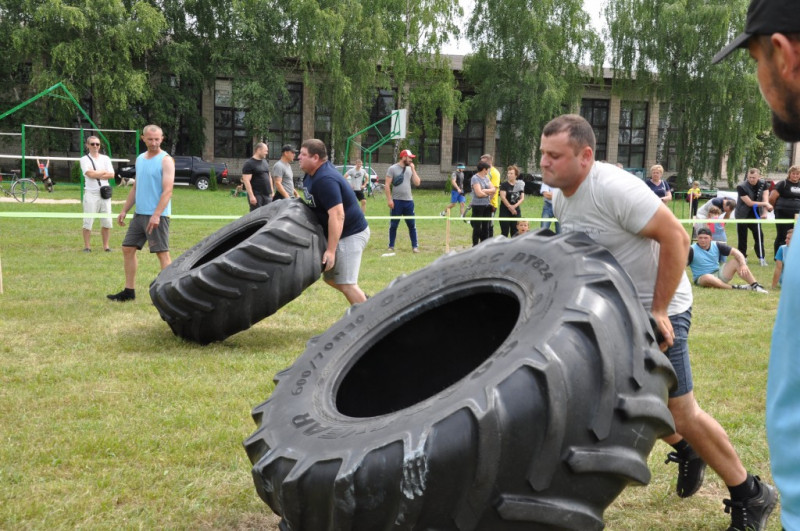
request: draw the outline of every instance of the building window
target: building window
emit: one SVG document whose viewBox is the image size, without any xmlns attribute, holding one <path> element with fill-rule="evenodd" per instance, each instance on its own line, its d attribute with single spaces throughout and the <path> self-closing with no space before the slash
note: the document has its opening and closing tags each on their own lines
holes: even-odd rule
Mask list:
<svg viewBox="0 0 800 531">
<path fill-rule="evenodd" d="M 793 154 L 793 148 L 794 144 L 788 141 L 785 145 L 783 153 L 780 161 L 776 170 L 784 172 L 788 172 L 788 168 L 792 166 Z"/>
<path fill-rule="evenodd" d="M 317 95 L 315 102 L 315 120 L 314 137 L 322 141 L 325 145 L 330 157 L 332 149 L 332 114 L 329 102 L 331 95 L 329 91 L 324 92 L 320 91 Z"/>
<path fill-rule="evenodd" d="M 660 149 L 656 156 L 656 163 L 664 167 L 665 172 L 673 172 L 678 171 L 677 154 L 677 149 L 678 129 L 675 120 L 671 121 L 669 128 L 666 127 L 666 117 L 660 117 L 659 122 L 659 127 L 658 140 Z"/>
<path fill-rule="evenodd" d="M 618 143 L 618 162 L 622 163 L 625 168 L 643 168 L 645 163 L 645 151 L 648 119 L 647 114 L 648 104 L 644 102 L 623 102 L 620 111 L 620 121 Z"/>
<path fill-rule="evenodd" d="M 390 115 L 395 109 L 395 96 L 393 90 L 380 90 L 370 114 L 370 124 L 374 124 Z M 371 147 L 391 131 L 391 120 L 387 119 L 375 127 L 369 129 L 364 147 Z M 391 163 L 395 162 L 394 157 L 394 142 L 388 142 L 373 152 L 371 162 Z M 367 155 L 362 152 L 362 160 L 367 164 Z"/>
<path fill-rule="evenodd" d="M 595 159 L 599 161 L 607 160 L 608 131 L 609 111 L 609 100 L 605 99 L 583 99 L 581 103 L 580 115 L 590 123 L 595 133 L 596 139 Z"/>
<path fill-rule="evenodd" d="M 252 153 L 252 141 L 245 128 L 246 109 L 234 106 L 232 94 L 232 81 L 227 79 L 217 79 L 215 85 L 214 130 L 214 156 L 228 158 L 248 158 Z"/>
<path fill-rule="evenodd" d="M 441 114 L 438 110 L 435 117 L 436 123 L 427 128 L 421 123 L 417 122 L 414 118 L 415 114 L 412 109 L 409 127 L 411 130 L 408 135 L 408 141 L 411 149 L 417 156 L 417 163 L 424 164 L 437 165 L 441 163 Z"/>
<path fill-rule="evenodd" d="M 468 117 L 468 121 L 461 127 L 455 120 L 453 123 L 453 135 L 452 164 L 465 163 L 468 168 L 473 168 L 479 161 L 481 156 L 485 153 L 484 149 L 485 143 L 485 121 L 483 116 L 480 116 L 476 113 Z"/>
<path fill-rule="evenodd" d="M 281 98 L 276 107 L 278 111 L 270 124 L 268 142 L 270 156 L 276 158 L 280 156 L 282 145 L 291 144 L 295 149 L 299 149 L 302 137 L 303 87 L 302 83 L 287 83 L 287 96 Z"/>
</svg>

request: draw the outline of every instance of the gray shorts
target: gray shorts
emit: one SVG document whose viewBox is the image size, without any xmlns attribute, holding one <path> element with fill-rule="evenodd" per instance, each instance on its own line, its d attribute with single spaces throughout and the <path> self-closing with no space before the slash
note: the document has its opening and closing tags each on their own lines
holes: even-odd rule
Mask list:
<svg viewBox="0 0 800 531">
<path fill-rule="evenodd" d="M 122 243 L 122 247 L 135 247 L 140 251 L 147 240 L 151 253 L 165 252 L 169 251 L 169 229 L 170 217 L 161 216 L 158 227 L 151 233 L 147 234 L 146 229 L 152 215 L 136 214 L 130 222 L 128 230 Z"/>
<path fill-rule="evenodd" d="M 368 226 L 365 230 L 341 239 L 338 243 L 336 254 L 334 268 L 323 273 L 324 279 L 338 285 L 354 285 L 358 283 L 358 278 L 362 255 L 370 237 L 370 230 Z"/>
</svg>

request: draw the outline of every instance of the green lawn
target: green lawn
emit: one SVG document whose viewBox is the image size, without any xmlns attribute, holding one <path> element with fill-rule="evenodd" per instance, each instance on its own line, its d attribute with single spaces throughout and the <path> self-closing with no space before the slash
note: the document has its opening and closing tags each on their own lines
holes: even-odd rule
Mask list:
<svg viewBox="0 0 800 531">
<path fill-rule="evenodd" d="M 140 252 L 137 301 L 128 304 L 110 303 L 104 296 L 123 287 L 121 242 L 125 229 L 112 230 L 112 253 L 99 252 L 99 233 L 93 239 L 95 253 L 82 254 L 80 219 L 0 218 L 0 255 L 5 293 L 0 296 L 0 529 L 85 528 L 184 528 L 273 529 L 277 521 L 255 493 L 242 441 L 255 429 L 248 412 L 271 394 L 273 374 L 293 363 L 310 337 L 327 329 L 347 309 L 345 298 L 319 281 L 272 317 L 222 342 L 203 347 L 176 339 L 150 302 L 146 287 L 159 272 L 156 257 Z M 748 469 L 768 479 L 770 475 L 764 427 L 764 396 L 770 336 L 779 295 L 696 289 L 691 342 L 696 392 L 700 404 L 724 425 Z M 677 529 L 723 529 L 729 521 L 720 499 L 728 495 L 721 481 L 711 472 L 698 495 L 683 501 L 674 494 L 675 465 L 662 464 L 669 447 L 658 442 L 651 457 L 652 483 L 646 488 L 628 488 L 605 514 L 609 530 Z M 394 277 L 423 267 L 445 252 L 445 221 L 437 216 L 450 198 L 442 192 L 417 191 L 417 215 L 439 218 L 419 221 L 421 254 L 412 255 L 406 229 L 401 224 L 395 257 L 381 257 L 387 245 L 388 220 L 371 220 L 372 237 L 363 261 L 360 284 L 370 295 L 382 290 Z M 246 214 L 246 199 L 229 197 L 229 191 L 205 192 L 178 187 L 173 198 L 173 214 Z M 173 259 L 227 222 L 222 220 L 173 220 L 171 234 Z M 0 211 L 81 212 L 78 204 L 58 205 L 39 202 L 32 205 L 0 203 Z M 451 226 L 451 250 L 469 247 L 471 227 L 456 219 Z M 41 193 L 40 199 L 77 198 L 78 187 L 58 184 L 55 194 Z M 758 267 L 751 255 L 751 267 L 761 283 L 769 288 L 773 267 Z M 536 217 L 541 210 L 541 198 L 533 198 L 522 207 L 524 215 Z M 381 198 L 369 200 L 367 215 L 389 214 Z M 768 226 L 766 241 L 769 250 L 775 231 Z M 780 529 L 777 510 L 769 529 Z M 123 200 L 126 190 L 117 188 L 114 200 Z M 735 242 L 735 227 L 728 228 L 729 237 Z"/>
</svg>

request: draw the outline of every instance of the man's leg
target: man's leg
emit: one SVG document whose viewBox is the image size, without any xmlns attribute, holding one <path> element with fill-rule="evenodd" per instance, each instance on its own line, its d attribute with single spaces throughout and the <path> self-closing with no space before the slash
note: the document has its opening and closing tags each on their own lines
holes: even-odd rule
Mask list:
<svg viewBox="0 0 800 531">
<path fill-rule="evenodd" d="M 697 283 L 699 286 L 712 288 L 723 289 L 732 289 L 732 286 L 717 277 L 713 274 L 706 274 L 698 277 Z M 725 263 L 726 269 L 729 265 L 729 264 L 734 266 L 734 270 L 736 268 L 734 260 Z M 726 274 L 726 277 L 733 276 Z"/>
<path fill-rule="evenodd" d="M 85 227 L 82 231 L 84 244 L 84 250 L 90 250 L 91 246 L 90 244 L 91 230 L 85 229 Z"/>
<path fill-rule="evenodd" d="M 701 409 L 695 399 L 692 391 L 684 395 L 669 399 L 668 406 L 675 422 L 677 432 L 681 434 L 697 453 L 723 480 L 728 487 L 739 485 L 747 479 L 747 473 L 741 462 L 726 433 L 716 420 Z"/>
<path fill-rule="evenodd" d="M 357 284 L 337 284 L 331 279 L 325 279 L 325 282 L 332 287 L 340 291 L 346 298 L 351 305 L 358 303 L 366 302 L 366 295 Z"/>
<path fill-rule="evenodd" d="M 109 244 L 110 238 L 110 228 L 102 227 L 101 230 L 101 235 L 103 247 L 104 250 L 110 250 Z"/>
<path fill-rule="evenodd" d="M 417 233 L 414 216 L 415 216 L 414 203 L 413 201 L 407 201 L 403 209 L 404 215 L 409 216 L 406 219 L 406 225 L 407 225 L 412 246 L 412 249 L 418 249 L 418 240 Z"/>
<path fill-rule="evenodd" d="M 135 289 L 135 278 L 138 266 L 137 248 L 135 247 L 122 246 L 125 277 L 125 289 Z"/>
<path fill-rule="evenodd" d="M 399 218 L 390 220 L 389 235 L 389 249 L 394 249 L 396 238 L 397 230 L 400 222 Z M 399 201 L 395 201 L 394 206 L 390 211 L 390 216 L 394 217 L 402 215 L 402 209 L 398 202 Z"/>
<path fill-rule="evenodd" d="M 171 259 L 169 251 L 165 251 L 161 252 L 157 252 L 156 254 L 160 263 L 161 270 L 165 269 L 169 265 L 171 264 Z"/>
<path fill-rule="evenodd" d="M 748 227 L 746 223 L 738 223 L 736 226 L 738 240 L 737 245 L 738 250 L 743 254 L 743 256 L 747 257 L 747 237 Z"/>
</svg>

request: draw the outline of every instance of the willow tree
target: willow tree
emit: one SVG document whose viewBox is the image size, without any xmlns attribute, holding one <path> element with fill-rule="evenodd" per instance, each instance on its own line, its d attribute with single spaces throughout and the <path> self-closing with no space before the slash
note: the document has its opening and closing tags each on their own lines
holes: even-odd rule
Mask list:
<svg viewBox="0 0 800 531">
<path fill-rule="evenodd" d="M 659 142 L 657 160 L 664 160 L 668 146 L 674 145 L 680 186 L 691 175 L 700 177 L 709 174 L 718 180 L 723 159 L 727 159 L 728 180 L 731 185 L 745 166 L 777 165 L 782 144 L 770 133 L 770 113 L 759 93 L 754 65 L 745 52 L 738 52 L 719 65 L 711 65 L 713 55 L 744 27 L 747 0 L 610 0 L 605 12 L 608 21 L 612 65 L 615 71 L 615 89 L 623 98 L 658 99 L 663 130 L 670 133 Z"/>
<path fill-rule="evenodd" d="M 450 0 L 406 0 L 402 2 L 387 0 L 371 0 L 376 9 L 381 9 L 385 26 L 391 38 L 387 53 L 381 65 L 397 95 L 397 109 L 409 108 L 409 119 L 408 144 L 422 151 L 422 137 L 439 138 L 441 117 L 462 117 L 461 94 L 457 86 L 450 59 L 439 52 L 448 38 L 458 31 L 454 21 L 463 14 L 459 4 Z"/>
<path fill-rule="evenodd" d="M 477 0 L 467 34 L 476 52 L 466 60 L 465 80 L 475 91 L 470 103 L 474 111 L 487 116 L 500 113 L 498 150 L 502 157 L 502 163 L 516 163 L 526 168 L 534 154 L 543 124 L 578 102 L 585 83 L 591 79 L 593 72 L 580 65 L 587 60 L 602 66 L 603 47 L 598 35 L 589 29 L 589 16 L 583 9 L 583 0 Z"/>
</svg>

